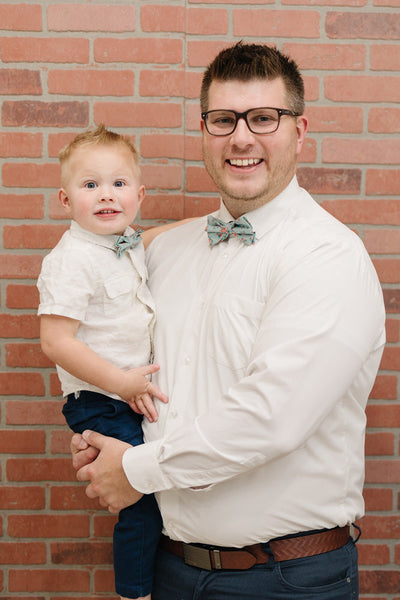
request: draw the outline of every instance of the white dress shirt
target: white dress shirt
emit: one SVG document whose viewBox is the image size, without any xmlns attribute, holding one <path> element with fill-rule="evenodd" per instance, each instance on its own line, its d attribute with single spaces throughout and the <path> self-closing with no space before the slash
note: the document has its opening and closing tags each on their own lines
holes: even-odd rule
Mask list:
<svg viewBox="0 0 400 600">
<path fill-rule="evenodd" d="M 199 219 L 158 236 L 147 252 L 151 291 L 157 305 L 157 324 L 155 334 L 155 356 L 161 367 L 157 383 L 169 396 L 169 405 L 159 406 L 160 418 L 156 424 L 144 424 L 146 444 L 126 451 L 122 464 L 133 487 L 145 493 L 157 492 L 166 534 L 177 540 L 238 547 L 301 531 L 342 526 L 363 515 L 365 406 L 379 366 L 385 338 L 385 313 L 379 281 L 363 244 L 356 235 L 321 208 L 294 178 L 288 187 L 272 201 L 246 215 L 256 231 L 256 243 L 248 247 L 234 237 L 210 248 L 205 231 L 206 218 Z M 226 221 L 232 219 L 223 205 L 216 215 Z"/>
<path fill-rule="evenodd" d="M 99 235 L 83 229 L 73 220 L 71 226 L 56 246 L 43 260 L 41 272 L 37 283 L 40 294 L 39 314 L 53 314 L 81 321 L 76 336 L 100 356 L 123 370 L 148 364 L 151 356 L 152 334 L 155 317 L 154 304 L 147 286 L 147 271 L 144 259 L 144 248 L 141 242 L 135 248 L 125 251 L 119 259 L 113 247 L 118 235 Z M 118 395 L 107 392 L 75 377 L 57 365 L 57 370 L 64 396 L 83 390 L 96 391 L 118 399 Z M 125 235 L 133 234 L 132 228 L 127 228 Z"/>
</svg>

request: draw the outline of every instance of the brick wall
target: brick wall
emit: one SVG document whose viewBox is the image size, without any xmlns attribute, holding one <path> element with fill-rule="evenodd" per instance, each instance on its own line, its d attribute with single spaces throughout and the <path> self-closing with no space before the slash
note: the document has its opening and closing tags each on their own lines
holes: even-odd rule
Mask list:
<svg viewBox="0 0 400 600">
<path fill-rule="evenodd" d="M 399 340 L 400 282 L 400 21 L 399 0 L 195 0 L 59 2 L 34 1 L 28 3 L 0 2 L 0 79 L 1 109 L 0 152 L 1 185 L 0 196 L 0 334 L 0 535 L 0 591 L 7 600 L 114 599 L 110 539 L 114 518 L 85 497 L 84 488 L 76 483 L 70 461 L 68 432 L 61 416 L 60 388 L 52 365 L 39 349 L 36 280 L 43 255 L 55 244 L 67 226 L 56 200 L 59 177 L 57 151 L 80 130 L 99 122 L 132 135 L 142 155 L 143 174 L 148 193 L 140 218 L 144 225 L 203 214 L 216 208 L 218 201 L 215 187 L 203 169 L 201 160 L 198 95 L 202 69 L 225 44 L 240 39 L 273 43 L 296 58 L 305 76 L 310 133 L 301 158 L 299 180 L 324 207 L 360 234 L 373 258 L 383 286 L 388 316 L 388 342 L 369 404 L 365 498 L 367 511 L 360 545 L 362 600 L 400 600 L 400 413 L 399 390 L 400 346 Z"/>
</svg>

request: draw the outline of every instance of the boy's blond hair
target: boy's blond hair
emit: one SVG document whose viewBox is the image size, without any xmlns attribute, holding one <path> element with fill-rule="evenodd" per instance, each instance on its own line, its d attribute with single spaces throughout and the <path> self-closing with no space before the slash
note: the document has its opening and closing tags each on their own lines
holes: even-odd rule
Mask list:
<svg viewBox="0 0 400 600">
<path fill-rule="evenodd" d="M 58 156 L 62 171 L 62 179 L 63 177 L 63 167 L 67 162 L 74 151 L 86 146 L 101 145 L 108 145 L 119 144 L 125 146 L 131 153 L 138 171 L 138 175 L 140 174 L 139 163 L 139 156 L 135 146 L 128 136 L 117 133 L 107 129 L 104 124 L 100 124 L 97 128 L 85 131 L 79 134 L 60 151 Z"/>
</svg>

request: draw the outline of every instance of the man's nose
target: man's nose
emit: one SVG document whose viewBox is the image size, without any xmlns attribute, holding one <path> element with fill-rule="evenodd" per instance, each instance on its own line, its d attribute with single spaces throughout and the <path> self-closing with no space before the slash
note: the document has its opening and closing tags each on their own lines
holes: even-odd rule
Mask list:
<svg viewBox="0 0 400 600">
<path fill-rule="evenodd" d="M 245 119 L 242 117 L 238 119 L 235 130 L 231 135 L 231 143 L 238 145 L 246 145 L 250 144 L 254 142 L 254 134 L 250 130 Z"/>
</svg>

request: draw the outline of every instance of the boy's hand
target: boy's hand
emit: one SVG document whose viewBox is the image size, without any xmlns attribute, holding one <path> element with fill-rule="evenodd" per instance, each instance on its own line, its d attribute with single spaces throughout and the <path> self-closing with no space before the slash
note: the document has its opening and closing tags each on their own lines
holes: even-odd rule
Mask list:
<svg viewBox="0 0 400 600">
<path fill-rule="evenodd" d="M 130 369 L 129 371 L 124 372 L 121 390 L 116 392 L 127 402 L 135 413 L 142 414 L 151 422 L 157 421 L 158 417 L 158 413 L 155 407 L 152 397 L 153 396 L 165 403 L 169 402 L 167 396 L 155 385 L 146 377 L 160 369 L 159 365 L 153 364 L 147 366 Z"/>
</svg>

